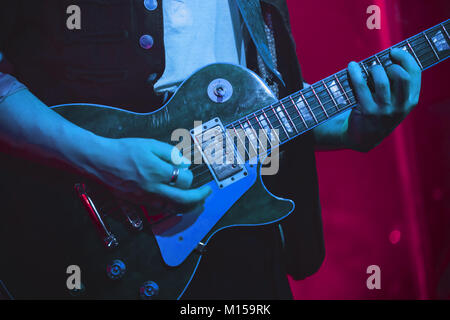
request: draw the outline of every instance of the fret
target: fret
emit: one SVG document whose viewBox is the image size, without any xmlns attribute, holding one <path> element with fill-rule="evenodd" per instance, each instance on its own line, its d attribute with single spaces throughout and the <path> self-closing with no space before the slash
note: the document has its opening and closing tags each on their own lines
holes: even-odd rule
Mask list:
<svg viewBox="0 0 450 320">
<path fill-rule="evenodd" d="M 298 107 L 292 98 L 292 96 L 289 96 L 289 97 L 292 102 L 293 106 L 294 106 L 296 111 L 298 112 L 299 116 L 303 123 L 305 127 L 305 129 L 308 129 L 308 125 L 307 124 L 305 121 L 305 120 L 300 112 L 299 108 Z"/>
<path fill-rule="evenodd" d="M 377 61 L 380 66 L 384 66 L 383 65 L 380 60 L 378 56 L 379 55 L 375 55 L 375 57 Z"/>
<path fill-rule="evenodd" d="M 253 132 L 255 136 L 256 141 L 259 151 L 259 148 L 262 148 L 264 152 L 266 151 L 262 144 L 260 140 L 260 136 L 259 135 L 261 130 L 257 128 L 259 127 L 258 126 L 262 129 L 263 129 L 260 125 L 258 119 L 254 117 L 245 117 L 245 120 L 246 118 L 248 124 Z"/>
<path fill-rule="evenodd" d="M 365 65 L 371 67 L 377 65 L 384 66 L 384 62 L 383 64 L 382 59 L 385 61 L 391 60 L 388 58 L 389 54 L 388 51 L 386 56 L 386 53 L 380 53 L 366 59 L 361 62 L 363 66 Z M 383 54 L 385 55 L 384 57 L 388 59 L 384 59 L 382 56 Z M 365 69 L 367 75 L 368 73 L 366 68 L 366 70 Z M 381 60 L 380 58 L 381 57 Z"/>
<path fill-rule="evenodd" d="M 442 23 L 440 24 L 443 30 L 447 36 L 448 39 L 450 39 L 450 36 L 444 24 Z"/>
<path fill-rule="evenodd" d="M 446 30 L 450 32 L 450 19 L 442 23 L 440 24 L 443 25 Z"/>
<path fill-rule="evenodd" d="M 313 85 L 312 87 L 314 87 L 314 91 L 326 112 L 327 119 L 334 115 L 337 111 L 336 109 L 336 105 L 333 98 L 328 92 L 327 88 L 324 84 L 324 80 Z"/>
<path fill-rule="evenodd" d="M 262 129 L 266 131 L 266 134 L 270 132 L 271 128 L 272 128 L 270 123 L 266 119 L 262 111 L 258 111 L 260 112 L 259 116 L 256 112 L 254 115 L 256 120 L 261 128 Z"/>
<path fill-rule="evenodd" d="M 267 139 L 267 143 L 268 149 L 267 147 L 265 151 L 267 151 L 270 147 L 271 149 L 271 142 L 270 133 L 268 134 L 267 128 L 264 127 L 261 123 L 256 114 L 255 112 L 253 115 L 257 122 L 260 128 L 260 131 L 263 131 Z M 260 145 L 261 143 L 260 139 L 259 139 Z"/>
<path fill-rule="evenodd" d="M 305 98 L 308 102 L 311 109 L 314 114 L 316 119 L 320 122 L 329 118 L 324 110 L 324 109 L 317 97 L 312 89 L 312 87 L 310 87 L 305 90 L 303 90 L 303 94 Z"/>
<path fill-rule="evenodd" d="M 292 125 L 292 126 L 295 130 L 297 134 L 298 132 L 297 128 L 296 126 L 292 120 L 292 119 L 289 113 L 283 103 L 281 99 L 280 102 L 280 103 L 283 109 Z"/>
<path fill-rule="evenodd" d="M 290 95 L 284 99 L 280 100 L 280 102 L 284 107 L 285 111 L 288 115 L 289 120 L 293 123 L 293 126 L 296 132 L 301 132 L 308 128 L 307 127 L 303 121 L 303 117 L 300 117 L 301 113 L 299 113 L 297 109 L 298 109 L 294 104 L 292 99 Z"/>
<path fill-rule="evenodd" d="M 262 110 L 264 116 L 269 126 L 272 131 L 281 127 L 283 127 L 282 123 L 278 120 L 275 110 L 271 106 L 266 108 Z M 284 130 L 277 130 L 280 132 L 277 134 L 278 140 L 283 141 L 289 139 L 289 137 L 285 132 Z"/>
<path fill-rule="evenodd" d="M 356 102 L 355 97 L 354 97 L 352 88 L 349 82 L 348 77 L 346 71 L 338 76 L 338 78 L 340 81 L 340 83 L 345 93 L 349 98 L 349 104 L 352 104 Z"/>
<path fill-rule="evenodd" d="M 278 115 L 278 112 L 274 109 L 273 105 L 269 107 L 273 110 L 272 111 L 275 115 L 283 130 L 288 140 L 290 137 L 287 130 L 285 126 Z"/>
<path fill-rule="evenodd" d="M 249 160 L 250 160 L 250 154 L 248 149 L 247 148 L 246 144 L 241 138 L 241 136 L 236 129 L 236 128 L 232 123 L 231 125 L 234 132 L 235 132 L 235 136 L 237 136 L 240 142 L 244 148 L 245 152 L 244 150 L 245 154 L 244 155 L 240 154 L 242 160 L 243 159 L 244 161 Z M 234 140 L 233 143 L 234 145 L 236 150 L 240 151 L 241 149 L 235 144 L 234 144 Z M 248 155 L 248 159 L 247 157 Z"/>
<path fill-rule="evenodd" d="M 410 43 L 407 39 L 406 41 L 407 45 L 414 57 L 418 63 L 421 69 L 423 70 L 424 68 L 422 64 L 417 56 Z"/>
<path fill-rule="evenodd" d="M 362 64 L 363 70 L 365 72 L 367 79 L 366 77 L 366 81 L 370 76 L 368 70 L 367 70 L 365 65 L 363 60 L 360 64 L 361 66 Z"/>
<path fill-rule="evenodd" d="M 280 100 L 275 104 L 262 109 L 238 121 L 232 127 L 235 132 L 238 125 L 242 129 L 248 142 L 248 147 L 252 146 L 257 154 L 261 144 L 255 129 L 263 130 L 268 140 L 267 151 L 272 147 L 271 132 L 277 135 L 280 144 L 291 139 L 325 121 L 334 115 L 348 109 L 357 103 L 350 81 L 347 68 L 309 87 Z M 450 19 L 440 24 L 408 39 L 392 47 L 401 49 L 411 54 L 419 66 L 423 70 L 449 57 L 450 53 L 450 40 L 449 35 Z M 392 64 L 390 56 L 390 49 L 386 49 L 360 62 L 362 76 L 367 80 L 371 79 L 369 70 L 371 66 L 378 65 L 385 67 Z"/>
<path fill-rule="evenodd" d="M 433 51 L 433 52 L 435 55 L 438 61 L 440 60 L 440 58 L 438 54 L 434 48 L 434 47 L 427 35 L 426 32 L 423 32 L 423 34 L 425 37 L 428 43 Z"/>
<path fill-rule="evenodd" d="M 445 29 L 438 27 L 437 29 L 424 32 L 428 37 L 434 50 L 437 54 L 439 58 L 439 60 L 447 58 L 450 54 L 450 47 L 449 42 L 450 40 L 447 34 L 447 40 L 446 37 Z"/>
<path fill-rule="evenodd" d="M 258 137 L 259 127 L 259 125 L 257 119 L 255 119 L 254 114 L 251 114 L 246 117 L 245 118 L 246 121 L 250 128 L 255 131 L 256 137 Z"/>
<path fill-rule="evenodd" d="M 390 58 L 390 51 L 388 50 L 382 52 L 377 55 L 381 65 L 384 67 L 387 67 L 391 65 L 392 63 L 391 59 Z"/>
<path fill-rule="evenodd" d="M 299 101 L 304 105 L 308 112 L 307 114 L 310 115 L 309 118 L 311 119 L 313 119 L 315 123 L 313 125 L 317 124 L 319 123 L 309 104 L 306 99 L 301 90 L 299 93 L 300 94 L 299 98 L 298 102 Z M 305 116 L 306 119 L 308 119 L 308 117 L 307 117 Z"/>
<path fill-rule="evenodd" d="M 277 132 L 271 123 L 267 115 L 264 110 L 263 108 L 262 110 L 262 114 L 268 123 L 269 127 L 270 125 L 271 132 L 275 133 L 275 134 L 277 137 L 277 141 L 281 142 L 279 134 Z"/>
<path fill-rule="evenodd" d="M 252 141 L 252 140 L 254 141 L 255 140 L 254 131 L 253 133 L 246 122 L 244 122 L 244 126 L 239 120 L 239 125 L 245 134 L 246 137 L 249 143 L 249 147 L 251 145 L 255 153 L 253 154 L 257 155 L 258 154 L 258 150 L 257 148 Z M 251 158 L 250 154 L 249 153 L 249 158 Z"/>
<path fill-rule="evenodd" d="M 325 81 L 326 87 L 328 90 L 329 94 L 332 98 L 335 103 L 334 107 L 338 110 L 339 110 L 347 105 L 347 98 L 345 95 L 336 79 L 338 79 L 337 78 L 333 76 L 333 77 Z"/>
<path fill-rule="evenodd" d="M 325 81 L 322 80 L 322 83 L 326 90 L 328 94 L 331 98 L 335 107 L 337 110 L 338 111 L 340 110 L 338 104 L 337 105 L 336 101 L 330 91 L 325 82 Z"/>
<path fill-rule="evenodd" d="M 322 103 L 322 102 L 319 97 L 316 93 L 316 92 L 313 86 L 310 87 L 315 96 L 319 103 L 327 118 L 329 118 L 329 116 L 327 112 Z"/>
<path fill-rule="evenodd" d="M 349 98 L 349 96 L 348 96 L 346 91 L 343 87 L 339 80 L 339 79 L 335 73 L 334 77 L 336 80 L 342 92 L 345 96 L 348 102 L 348 104 L 351 104 L 351 100 Z"/>
<path fill-rule="evenodd" d="M 263 111 L 259 117 L 258 118 L 264 126 L 264 123 L 268 125 L 265 126 L 266 130 L 266 136 L 269 140 L 271 144 L 272 142 L 273 134 L 276 139 L 276 143 L 278 144 L 280 140 L 279 135 L 275 130 L 274 128 L 267 117 L 267 116 Z"/>
<path fill-rule="evenodd" d="M 430 66 L 434 64 L 440 60 L 437 60 L 435 55 L 431 49 L 429 44 L 423 35 L 423 33 L 416 38 L 410 40 L 411 46 L 414 49 L 417 56 L 421 62 L 421 66 L 422 65 L 424 70 Z"/>
<path fill-rule="evenodd" d="M 251 126 L 255 131 L 257 134 L 258 139 L 259 137 L 259 133 L 263 128 L 261 125 L 261 124 L 256 116 L 256 114 L 254 113 L 246 117 L 247 121 L 249 122 Z"/>
<path fill-rule="evenodd" d="M 274 107 L 276 114 L 278 119 L 282 124 L 287 133 L 288 137 L 289 136 L 292 134 L 294 134 L 294 129 L 289 120 L 283 109 L 279 104 L 278 106 Z"/>
</svg>

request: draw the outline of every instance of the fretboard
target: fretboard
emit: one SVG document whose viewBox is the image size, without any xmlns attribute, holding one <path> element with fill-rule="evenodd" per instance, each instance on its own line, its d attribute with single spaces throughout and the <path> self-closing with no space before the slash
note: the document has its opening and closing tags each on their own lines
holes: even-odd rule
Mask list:
<svg viewBox="0 0 450 320">
<path fill-rule="evenodd" d="M 357 102 L 349 81 L 347 69 L 344 69 L 302 90 L 288 96 L 271 105 L 267 106 L 236 121 L 226 126 L 227 128 L 244 130 L 250 142 L 249 148 L 258 149 L 258 135 L 254 133 L 261 130 L 268 131 L 274 128 L 278 130 L 278 143 L 267 146 L 267 150 L 282 144 L 304 133 L 325 122 L 329 119 L 355 106 Z M 370 67 L 376 64 L 386 66 L 392 64 L 389 53 L 391 48 L 399 48 L 410 53 L 422 70 L 426 69 L 450 57 L 450 19 L 440 24 L 399 43 L 359 63 L 366 81 L 370 77 L 369 72 Z"/>
</svg>

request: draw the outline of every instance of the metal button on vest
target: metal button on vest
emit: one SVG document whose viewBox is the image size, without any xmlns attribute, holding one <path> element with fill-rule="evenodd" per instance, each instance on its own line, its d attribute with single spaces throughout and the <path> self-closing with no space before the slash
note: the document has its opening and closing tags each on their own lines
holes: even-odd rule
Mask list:
<svg viewBox="0 0 450 320">
<path fill-rule="evenodd" d="M 156 9 L 158 5 L 158 1 L 156 0 L 144 0 L 144 5 L 147 10 L 152 11 Z"/>
<path fill-rule="evenodd" d="M 140 45 L 143 49 L 147 49 L 147 50 L 153 47 L 154 42 L 153 37 L 152 37 L 149 35 L 145 35 L 141 36 L 139 41 Z"/>
</svg>

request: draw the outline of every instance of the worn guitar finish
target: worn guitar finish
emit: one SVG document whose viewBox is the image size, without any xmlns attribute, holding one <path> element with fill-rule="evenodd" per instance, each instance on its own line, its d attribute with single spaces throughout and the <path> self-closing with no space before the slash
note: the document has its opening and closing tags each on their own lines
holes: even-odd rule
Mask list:
<svg viewBox="0 0 450 320">
<path fill-rule="evenodd" d="M 2 222 L 0 226 L 0 277 L 16 298 L 63 298 L 72 296 L 66 288 L 66 267 L 77 264 L 82 270 L 82 281 L 85 288 L 80 298 L 134 299 L 139 297 L 141 284 L 152 280 L 159 286 L 159 294 L 153 298 L 166 299 L 180 298 L 189 284 L 201 259 L 201 253 L 188 246 L 180 247 L 190 237 L 191 244 L 207 244 L 218 231 L 223 232 L 232 227 L 256 226 L 280 221 L 293 210 L 293 202 L 275 197 L 267 191 L 260 178 L 260 165 L 251 166 L 246 164 L 248 175 L 227 186 L 211 178 L 209 183 L 214 191 L 206 201 L 203 211 L 186 213 L 182 219 L 190 220 L 191 226 L 173 224 L 169 232 L 156 229 L 165 222 L 151 226 L 144 220 L 143 230 L 139 232 L 130 230 L 111 208 L 101 206 L 101 213 L 106 223 L 119 241 L 119 246 L 111 250 L 105 248 L 79 198 L 71 191 L 75 183 L 84 182 L 95 187 L 95 182 L 89 181 L 25 161 L 1 156 L 2 170 L 0 193 L 2 200 Z M 136 114 L 108 107 L 78 104 L 54 107 L 55 111 L 74 123 L 99 135 L 112 138 L 132 137 L 151 138 L 171 143 L 170 134 L 177 128 L 193 129 L 194 121 L 214 123 L 216 117 L 224 125 L 268 129 L 259 120 L 264 121 L 272 128 L 279 128 L 279 144 L 294 138 L 356 105 L 356 101 L 346 71 L 341 71 L 279 101 L 255 74 L 242 67 L 226 64 L 215 64 L 203 68 L 184 82 L 170 101 L 162 109 L 150 114 Z M 450 19 L 393 46 L 411 54 L 423 71 L 450 57 Z M 364 78 L 369 79 L 368 69 L 375 64 L 386 66 L 392 64 L 388 49 L 360 62 Z M 110 280 L 106 274 L 106 266 L 117 258 L 126 263 L 126 272 L 120 280 Z M 211 98 L 210 84 L 224 82 L 225 93 L 217 91 L 219 99 Z M 164 242 L 174 234 L 179 235 L 170 244 Z M 106 196 L 106 203 L 114 199 Z M 183 228 L 191 233 L 182 234 Z"/>
<path fill-rule="evenodd" d="M 194 273 L 202 255 L 196 251 L 192 252 L 180 266 L 170 267 L 164 263 L 149 224 L 144 222 L 144 230 L 140 232 L 132 231 L 120 220 L 108 216 L 104 219 L 109 228 L 118 237 L 119 247 L 109 250 L 105 248 L 84 208 L 73 191 L 73 184 L 85 180 L 80 177 L 68 176 L 26 163 L 21 163 L 19 171 L 14 171 L 10 162 L 8 162 L 10 176 L 2 182 L 12 187 L 5 189 L 8 198 L 17 200 L 8 210 L 10 221 L 2 225 L 2 252 L 8 252 L 11 259 L 22 260 L 16 256 L 32 250 L 33 254 L 23 261 L 27 266 L 22 273 L 17 268 L 2 270 L 11 272 L 2 276 L 15 297 L 35 298 L 40 297 L 64 298 L 71 296 L 66 288 L 66 268 L 70 265 L 79 265 L 82 271 L 82 282 L 85 288 L 80 298 L 129 299 L 139 298 L 139 288 L 145 281 L 155 281 L 159 287 L 158 299 L 175 299 L 181 296 Z M 204 68 L 185 81 L 172 98 L 164 107 L 151 114 L 138 114 L 107 107 L 79 104 L 54 107 L 55 111 L 77 125 L 102 136 L 113 138 L 132 137 L 151 138 L 170 143 L 170 134 L 177 128 L 192 129 L 195 120 L 206 122 L 218 116 L 225 125 L 259 108 L 277 101 L 270 91 L 256 75 L 241 67 L 225 64 L 215 64 Z M 234 203 L 222 219 L 210 230 L 202 241 L 205 245 L 217 231 L 232 226 L 246 226 L 266 224 L 280 220 L 294 210 L 292 201 L 278 199 L 268 193 L 259 176 L 256 180 L 238 201 Z M 212 102 L 207 93 L 208 85 L 217 78 L 227 79 L 233 87 L 233 93 L 230 99 L 223 103 Z M 126 273 L 121 280 L 111 280 L 106 275 L 106 266 L 116 258 L 126 263 Z M 26 204 L 20 201 L 20 194 L 32 194 Z M 17 239 L 10 248 L 5 247 L 7 239 Z M 36 279 L 36 275 L 48 277 L 47 279 Z M 11 260 L 9 265 L 17 265 L 17 261 Z"/>
</svg>

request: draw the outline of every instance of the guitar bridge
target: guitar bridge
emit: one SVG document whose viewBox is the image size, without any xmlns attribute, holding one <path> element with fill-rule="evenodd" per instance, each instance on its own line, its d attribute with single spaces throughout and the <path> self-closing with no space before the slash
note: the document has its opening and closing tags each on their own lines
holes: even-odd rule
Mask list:
<svg viewBox="0 0 450 320">
<path fill-rule="evenodd" d="M 224 188 L 231 184 L 240 180 L 247 176 L 248 174 L 241 156 L 237 147 L 233 140 L 226 131 L 219 118 L 215 118 L 191 130 L 190 132 L 195 144 L 202 156 L 212 175 L 220 188 Z"/>
</svg>

